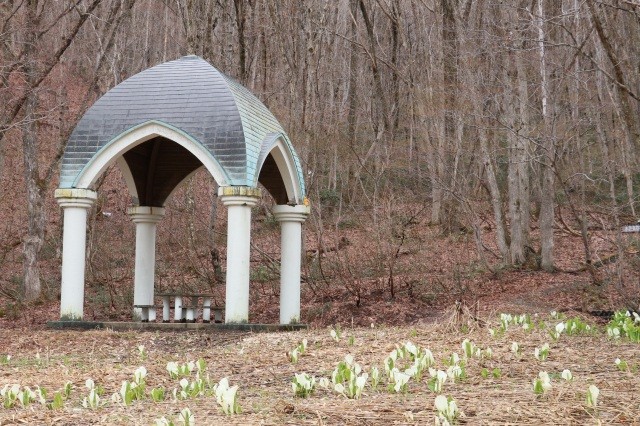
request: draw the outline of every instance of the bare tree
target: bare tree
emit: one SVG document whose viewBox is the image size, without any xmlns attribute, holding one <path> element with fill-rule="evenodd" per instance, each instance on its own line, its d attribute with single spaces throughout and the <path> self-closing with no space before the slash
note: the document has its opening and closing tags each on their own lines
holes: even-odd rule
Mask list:
<svg viewBox="0 0 640 426">
<path fill-rule="evenodd" d="M 24 83 L 19 89 L 16 96 L 7 97 L 0 123 L 0 140 L 4 140 L 8 131 L 19 123 L 22 136 L 22 149 L 27 200 L 26 204 L 28 221 L 23 250 L 24 256 L 24 294 L 26 301 L 38 298 L 41 292 L 39 257 L 44 241 L 46 228 L 46 219 L 45 198 L 50 189 L 52 178 L 62 154 L 68 133 L 62 132 L 61 137 L 48 164 L 42 167 L 39 156 L 43 148 L 39 129 L 39 125 L 47 119 L 46 113 L 40 105 L 41 91 L 52 73 L 61 62 L 63 57 L 101 2 L 97 0 L 68 3 L 59 8 L 49 8 L 44 6 L 44 1 L 31 0 L 16 4 L 11 16 L 4 24 L 14 32 L 13 45 L 5 49 L 3 54 L 8 54 L 11 65 L 7 68 L 5 77 L 7 82 L 20 75 Z M 115 18 L 113 25 L 121 23 L 121 19 Z M 127 3 L 130 10 L 133 0 Z M 66 108 L 63 104 L 56 108 Z M 21 24 L 17 25 L 19 19 Z"/>
</svg>

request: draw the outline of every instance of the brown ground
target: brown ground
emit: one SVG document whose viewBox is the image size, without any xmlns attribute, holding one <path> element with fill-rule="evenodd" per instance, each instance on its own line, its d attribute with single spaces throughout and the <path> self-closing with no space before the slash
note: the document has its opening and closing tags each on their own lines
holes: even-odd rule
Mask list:
<svg viewBox="0 0 640 426">
<path fill-rule="evenodd" d="M 478 257 L 471 233 L 443 236 L 438 228 L 427 225 L 425 216 L 406 229 L 406 238 L 401 246 L 394 229 L 384 231 L 395 216 L 375 228 L 364 219 L 349 227 L 328 227 L 320 234 L 313 216 L 306 227 L 302 319 L 312 327 L 306 332 L 258 334 L 195 332 L 173 333 L 90 331 L 86 332 L 46 330 L 45 322 L 58 319 L 59 303 L 56 299 L 59 261 L 54 249 L 45 264 L 44 274 L 48 297 L 26 307 L 7 297 L 0 297 L 0 356 L 11 355 L 11 362 L 0 366 L 0 389 L 4 384 L 39 385 L 52 392 L 71 379 L 75 389 L 63 409 L 51 411 L 37 405 L 26 408 L 0 409 L 0 424 L 150 424 L 161 416 L 174 419 L 181 408 L 188 407 L 194 412 L 197 424 L 433 424 L 433 396 L 424 383 L 412 383 L 407 394 L 399 395 L 367 388 L 362 399 L 355 402 L 320 388 L 309 400 L 293 398 L 290 383 L 294 373 L 305 371 L 324 378 L 349 352 L 366 368 L 380 364 L 393 348 L 409 339 L 434 351 L 438 365 L 468 337 L 481 347 L 492 346 L 497 357 L 483 366 L 502 370 L 501 379 L 483 379 L 480 375 L 482 364 L 471 362 L 465 382 L 445 385 L 445 394 L 453 396 L 464 413 L 462 421 L 471 424 L 639 424 L 640 412 L 637 392 L 640 387 L 638 344 L 609 341 L 603 334 L 562 338 L 552 343 L 545 331 L 512 330 L 500 338 L 491 338 L 486 328 L 472 323 L 468 333 L 450 325 L 449 317 L 456 300 L 475 317 L 495 323 L 499 312 L 548 314 L 551 310 L 582 316 L 593 324 L 604 321 L 587 313 L 638 305 L 637 243 L 629 236 L 624 273 L 626 286 L 616 286 L 616 263 L 596 268 L 593 275 L 584 270 L 581 240 L 558 229 L 556 236 L 557 273 L 538 272 L 533 264 L 519 269 L 503 268 L 489 251 L 485 252 L 488 264 Z M 148 399 L 128 407 L 111 404 L 94 411 L 81 408 L 85 380 L 90 377 L 105 388 L 106 401 L 141 364 L 149 370 L 148 387 L 164 386 L 170 390 L 178 385 L 164 372 L 167 361 L 183 362 L 205 358 L 213 381 L 228 376 L 232 384 L 240 385 L 239 399 L 244 414 L 228 418 L 220 414 L 213 397 L 174 402 L 154 403 Z M 127 242 L 133 238 L 131 226 L 115 227 L 99 215 L 94 224 L 100 232 L 92 243 L 114 255 L 93 266 L 97 272 L 113 272 L 113 280 L 95 280 L 86 288 L 85 317 L 90 320 L 129 320 L 131 311 L 124 295 L 131 290 L 131 259 Z M 278 279 L 267 269 L 252 277 L 251 322 L 277 323 L 278 314 Z M 159 239 L 169 243 L 159 248 L 160 285 L 183 280 L 183 269 L 173 269 L 185 248 L 171 232 L 180 227 L 173 222 L 171 211 L 159 230 Z M 253 237 L 254 248 L 253 271 L 263 271 L 268 258 L 278 259 L 279 234 L 264 215 L 256 211 Z M 591 244 L 595 260 L 604 260 L 615 252 L 606 233 L 594 229 Z M 547 396 L 538 399 L 531 390 L 531 382 L 541 369 L 550 372 L 555 386 Z M 127 225 L 123 197 L 108 198 L 100 208 Z M 585 407 L 585 392 L 590 383 L 601 388 L 601 403 L 597 411 Z M 306 337 L 310 347 L 298 364 L 291 364 L 285 355 Z M 532 357 L 534 347 L 550 342 L 552 355 L 542 364 Z M 327 327 L 338 324 L 346 331 L 339 344 L 330 339 Z M 619 356 L 635 368 L 633 372 L 618 372 L 613 362 Z M 572 370 L 576 379 L 569 385 L 556 377 L 565 367 Z M 10 276 L 20 276 L 19 246 L 12 258 Z M 522 344 L 525 354 L 516 360 L 509 351 L 512 340 Z M 485 226 L 483 241 L 493 252 L 491 227 Z M 149 357 L 141 361 L 136 350 L 142 343 Z M 212 287 L 222 301 L 223 284 Z M 55 228 L 59 219 L 53 216 L 51 227 Z M 179 205 L 171 208 L 178 213 L 184 213 Z M 217 229 L 227 227 L 222 219 Z M 318 246 L 326 251 L 317 256 Z"/>
<path fill-rule="evenodd" d="M 350 353 L 367 372 L 373 364 L 381 368 L 383 359 L 397 346 L 409 340 L 433 351 L 437 368 L 446 369 L 442 361 L 454 351 L 461 353 L 460 343 L 467 337 L 481 348 L 492 347 L 495 356 L 489 360 L 470 359 L 466 379 L 454 384 L 446 382 L 444 394 L 453 397 L 464 414 L 460 422 L 468 424 L 508 424 L 529 425 L 638 424 L 640 417 L 640 399 L 636 396 L 640 385 L 638 344 L 609 341 L 601 329 L 594 335 L 564 336 L 554 343 L 546 330 L 537 329 L 527 333 L 515 325 L 500 337 L 490 337 L 487 326 L 497 327 L 497 317 L 491 317 L 486 327 L 471 321 L 466 314 L 456 327 L 448 313 L 436 323 L 401 327 L 381 326 L 343 329 L 341 341 L 335 342 L 324 327 L 301 332 L 256 334 L 195 332 L 185 333 L 26 330 L 6 329 L 0 331 L 3 346 L 0 354 L 12 354 L 9 364 L 0 365 L 0 384 L 11 383 L 44 387 L 51 393 L 70 379 L 74 387 L 70 398 L 60 410 L 49 410 L 35 404 L 26 408 L 0 409 L 0 425 L 17 424 L 151 424 L 162 415 L 173 420 L 181 409 L 188 406 L 195 415 L 196 424 L 224 425 L 229 424 L 320 424 L 343 425 L 433 424 L 433 395 L 424 383 L 411 382 L 407 394 L 390 393 L 382 383 L 376 391 L 367 386 L 361 400 L 352 400 L 320 388 L 308 399 L 295 398 L 290 387 L 293 374 L 305 371 L 318 377 L 329 377 L 336 364 Z M 213 396 L 157 403 L 147 399 L 127 407 L 112 402 L 97 410 L 81 408 L 81 400 L 87 393 L 83 383 L 90 377 L 105 390 L 103 397 L 107 402 L 123 380 L 130 380 L 134 370 L 142 364 L 148 369 L 147 388 L 162 386 L 170 391 L 179 385 L 164 371 L 167 361 L 183 361 L 205 359 L 213 382 L 227 376 L 232 384 L 238 384 L 242 414 L 228 417 L 220 413 Z M 553 388 L 545 396 L 537 397 L 532 390 L 532 382 L 540 370 L 551 374 Z M 585 406 L 585 394 L 589 384 L 595 384 L 601 392 L 597 411 Z M 309 347 L 297 364 L 290 363 L 286 355 L 304 338 L 308 339 Z M 544 343 L 552 345 L 549 358 L 542 363 L 533 357 L 533 350 Z M 500 368 L 501 378 L 481 378 L 481 368 Z M 631 372 L 618 371 L 614 363 L 615 358 L 622 358 L 631 366 Z M 575 378 L 570 384 L 558 377 L 563 369 L 570 369 Z M 513 340 L 521 344 L 522 356 L 515 356 L 510 350 Z M 544 313 L 539 317 L 553 327 L 557 322 Z M 146 359 L 139 357 L 138 345 L 145 345 Z"/>
</svg>

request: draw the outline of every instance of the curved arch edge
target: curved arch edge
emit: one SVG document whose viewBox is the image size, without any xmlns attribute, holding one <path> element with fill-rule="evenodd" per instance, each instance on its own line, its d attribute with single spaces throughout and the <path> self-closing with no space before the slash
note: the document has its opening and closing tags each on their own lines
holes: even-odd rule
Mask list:
<svg viewBox="0 0 640 426">
<path fill-rule="evenodd" d="M 183 131 L 166 123 L 156 120 L 150 120 L 127 130 L 112 139 L 93 155 L 91 159 L 78 174 L 71 187 L 82 188 L 90 188 L 102 173 L 128 150 L 152 138 L 159 136 L 169 139 L 185 148 L 201 161 L 219 186 L 230 185 L 230 181 L 225 170 L 205 148 L 195 139 Z M 126 170 L 123 171 L 126 180 Z"/>
<path fill-rule="evenodd" d="M 301 204 L 305 196 L 303 183 L 301 181 L 301 173 L 299 173 L 298 166 L 291 147 L 285 134 L 281 133 L 270 133 L 264 140 L 261 145 L 261 149 L 252 186 L 257 187 L 259 176 L 265 161 L 270 153 L 275 161 L 285 186 L 289 200 L 297 204 Z"/>
<path fill-rule="evenodd" d="M 122 174 L 125 181 L 127 187 L 132 198 L 137 205 L 138 194 L 133 175 L 129 166 L 122 155 L 116 158 L 116 163 L 120 170 Z"/>
<path fill-rule="evenodd" d="M 199 171 L 205 166 L 201 166 L 191 172 L 180 181 L 173 189 L 166 198 L 164 205 L 165 204 L 166 206 L 166 202 L 173 197 L 177 190 L 181 187 Z M 218 186 L 220 186 L 219 183 Z"/>
</svg>

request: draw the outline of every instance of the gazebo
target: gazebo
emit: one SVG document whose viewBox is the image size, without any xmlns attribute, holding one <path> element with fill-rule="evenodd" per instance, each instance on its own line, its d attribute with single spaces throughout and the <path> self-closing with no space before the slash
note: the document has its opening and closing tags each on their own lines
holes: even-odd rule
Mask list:
<svg viewBox="0 0 640 426">
<path fill-rule="evenodd" d="M 136 227 L 134 305 L 153 305 L 154 294 L 156 225 L 164 216 L 164 204 L 178 186 L 201 167 L 206 168 L 218 185 L 219 197 L 228 210 L 225 323 L 248 323 L 249 317 L 250 240 L 251 210 L 262 194 L 258 182 L 270 193 L 276 203 L 273 212 L 281 227 L 281 269 L 280 324 L 292 324 L 300 321 L 301 227 L 309 212 L 300 161 L 286 133 L 270 111 L 247 89 L 196 55 L 185 57 L 158 65 L 132 76 L 107 92 L 84 115 L 71 135 L 62 158 L 59 189 L 54 194 L 63 211 L 63 240 L 60 313 L 62 321 L 83 319 L 87 212 L 97 198 L 93 185 L 109 166 L 116 162 L 124 177 L 133 202 L 128 212 Z"/>
</svg>

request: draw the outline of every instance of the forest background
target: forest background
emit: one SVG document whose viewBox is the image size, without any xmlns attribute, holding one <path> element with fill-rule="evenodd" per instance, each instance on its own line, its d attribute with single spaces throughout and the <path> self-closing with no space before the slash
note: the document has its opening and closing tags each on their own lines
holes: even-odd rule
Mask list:
<svg viewBox="0 0 640 426">
<path fill-rule="evenodd" d="M 640 103 L 640 2 L 633 0 L 315 0 L 1 0 L 0 13 L 0 320 L 36 322 L 57 317 L 61 236 L 60 211 L 53 198 L 64 144 L 83 112 L 103 93 L 128 77 L 151 66 L 189 54 L 199 55 L 252 90 L 280 120 L 292 139 L 305 169 L 312 214 L 306 223 L 302 320 L 320 324 L 349 320 L 353 323 L 415 321 L 458 300 L 477 308 L 553 306 L 592 311 L 638 306 L 640 300 L 639 265 L 640 239 L 620 230 L 638 219 Z M 223 304 L 225 220 L 212 179 L 201 171 L 167 202 L 167 216 L 159 226 L 156 291 L 179 288 L 214 292 Z M 125 212 L 131 201 L 116 166 L 98 181 L 99 200 L 90 215 L 87 268 L 87 318 L 128 318 L 132 303 L 134 227 Z M 266 195 L 254 213 L 252 257 L 252 319 L 274 323 L 277 317 L 279 231 L 270 211 L 272 200 Z"/>
</svg>

